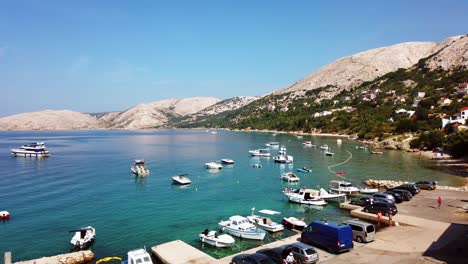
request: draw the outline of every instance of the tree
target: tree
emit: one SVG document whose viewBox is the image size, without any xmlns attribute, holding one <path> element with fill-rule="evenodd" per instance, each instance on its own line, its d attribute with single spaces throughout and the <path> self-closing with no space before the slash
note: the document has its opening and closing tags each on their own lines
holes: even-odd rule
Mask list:
<svg viewBox="0 0 468 264">
<path fill-rule="evenodd" d="M 463 130 L 456 133 L 449 135 L 447 141 L 447 149 L 450 154 L 455 158 L 463 157 L 467 155 L 468 153 L 468 130 Z"/>
</svg>

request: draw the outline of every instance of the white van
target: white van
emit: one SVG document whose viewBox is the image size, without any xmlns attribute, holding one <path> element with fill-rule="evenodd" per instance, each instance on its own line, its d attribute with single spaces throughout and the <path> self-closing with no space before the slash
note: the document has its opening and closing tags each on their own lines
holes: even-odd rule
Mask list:
<svg viewBox="0 0 468 264">
<path fill-rule="evenodd" d="M 361 243 L 364 242 L 369 242 L 374 241 L 375 237 L 375 229 L 374 225 L 367 222 L 362 221 L 358 220 L 349 220 L 342 223 L 349 225 L 352 229 L 353 236 L 353 240 L 354 240 Z"/>
</svg>

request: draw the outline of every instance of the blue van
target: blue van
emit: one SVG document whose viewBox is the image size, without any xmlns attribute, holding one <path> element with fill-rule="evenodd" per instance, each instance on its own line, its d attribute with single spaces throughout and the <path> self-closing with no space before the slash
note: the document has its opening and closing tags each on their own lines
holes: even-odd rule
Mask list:
<svg viewBox="0 0 468 264">
<path fill-rule="evenodd" d="M 323 220 L 325 221 L 314 221 L 309 224 L 303 231 L 301 235 L 301 239 L 303 243 L 314 244 L 318 246 L 326 249 L 331 253 L 336 253 L 349 250 L 349 249 L 353 248 L 353 237 L 352 228 L 348 225 L 331 221 Z"/>
</svg>

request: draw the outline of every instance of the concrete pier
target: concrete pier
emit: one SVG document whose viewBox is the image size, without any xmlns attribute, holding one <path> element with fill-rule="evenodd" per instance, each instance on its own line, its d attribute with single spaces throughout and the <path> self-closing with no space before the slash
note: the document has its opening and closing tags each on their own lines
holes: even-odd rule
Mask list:
<svg viewBox="0 0 468 264">
<path fill-rule="evenodd" d="M 154 255 L 161 263 L 170 264 L 175 264 L 192 263 L 203 264 L 216 263 L 217 260 L 203 252 L 191 246 L 180 240 L 176 240 L 163 244 L 152 247 L 152 251 Z"/>
<path fill-rule="evenodd" d="M 12 262 L 11 258 L 12 260 L 11 256 L 11 252 L 5 252 L 4 255 L 4 264 L 10 264 L 12 263 L 11 260 Z"/>
<path fill-rule="evenodd" d="M 58 255 L 57 256 L 45 257 L 38 259 L 23 261 L 19 262 L 15 262 L 15 264 L 61 264 L 66 263 L 81 264 L 90 263 L 94 258 L 94 254 L 92 251 L 88 250 L 83 250 L 85 251 L 81 251 L 70 253 Z"/>
</svg>

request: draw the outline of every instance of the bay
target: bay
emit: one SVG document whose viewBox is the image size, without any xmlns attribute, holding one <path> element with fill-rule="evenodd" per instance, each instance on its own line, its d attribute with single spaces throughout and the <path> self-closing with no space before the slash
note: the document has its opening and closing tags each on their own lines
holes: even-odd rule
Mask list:
<svg viewBox="0 0 468 264">
<path fill-rule="evenodd" d="M 269 235 L 262 242 L 237 239 L 234 249 L 216 249 L 202 246 L 198 240 L 198 234 L 206 228 L 216 229 L 219 221 L 236 214 L 249 215 L 252 207 L 280 211 L 283 215 L 273 218 L 279 222 L 283 216 L 297 216 L 308 221 L 325 218 L 340 221 L 349 218 L 348 213 L 339 209 L 338 203 L 331 203 L 323 208 L 311 207 L 288 203 L 281 191 L 286 187 L 328 188 L 330 180 L 341 179 L 329 171 L 329 166 L 349 161 L 339 166 L 333 167 L 333 171 L 346 171 L 345 179 L 357 185 L 367 178 L 413 181 L 423 179 L 437 180 L 441 185 L 460 185 L 463 179 L 441 172 L 428 169 L 429 162 L 418 156 L 397 151 L 387 151 L 382 155 L 372 155 L 366 150 L 356 148 L 357 142 L 343 139 L 343 144 L 337 146 L 335 137 L 306 137 L 299 139 L 293 135 L 281 134 L 219 131 L 215 134 L 201 130 L 163 130 L 159 131 L 46 131 L 0 132 L 0 209 L 11 212 L 11 221 L 0 222 L 0 252 L 12 251 L 14 261 L 30 259 L 59 254 L 68 252 L 71 235 L 67 231 L 90 225 L 96 227 L 97 239 L 92 249 L 98 259 L 107 256 L 126 256 L 127 251 L 145 246 L 150 247 L 179 238 L 217 258 L 294 234 L 287 230 L 279 234 Z M 294 156 L 294 165 L 278 165 L 268 158 L 251 158 L 248 149 L 263 148 L 268 141 L 277 141 L 287 148 L 289 154 Z M 23 158 L 10 156 L 10 149 L 33 141 L 45 141 L 52 155 L 48 158 Z M 299 185 L 289 185 L 278 178 L 282 172 L 292 171 L 301 166 L 312 167 L 312 174 L 296 173 L 302 179 Z M 134 159 L 145 159 L 151 172 L 148 177 L 135 177 L 129 169 Z M 214 172 L 204 168 L 204 163 L 222 158 L 235 159 L 235 164 Z M 304 147 L 301 143 L 309 139 L 318 145 L 329 144 L 336 156 L 330 157 L 324 156 L 322 150 Z M 182 188 L 171 183 L 171 176 L 187 173 L 193 184 Z M 251 168 L 255 162 L 264 166 L 259 169 Z M 272 153 L 276 154 L 278 150 L 273 148 Z"/>
</svg>

